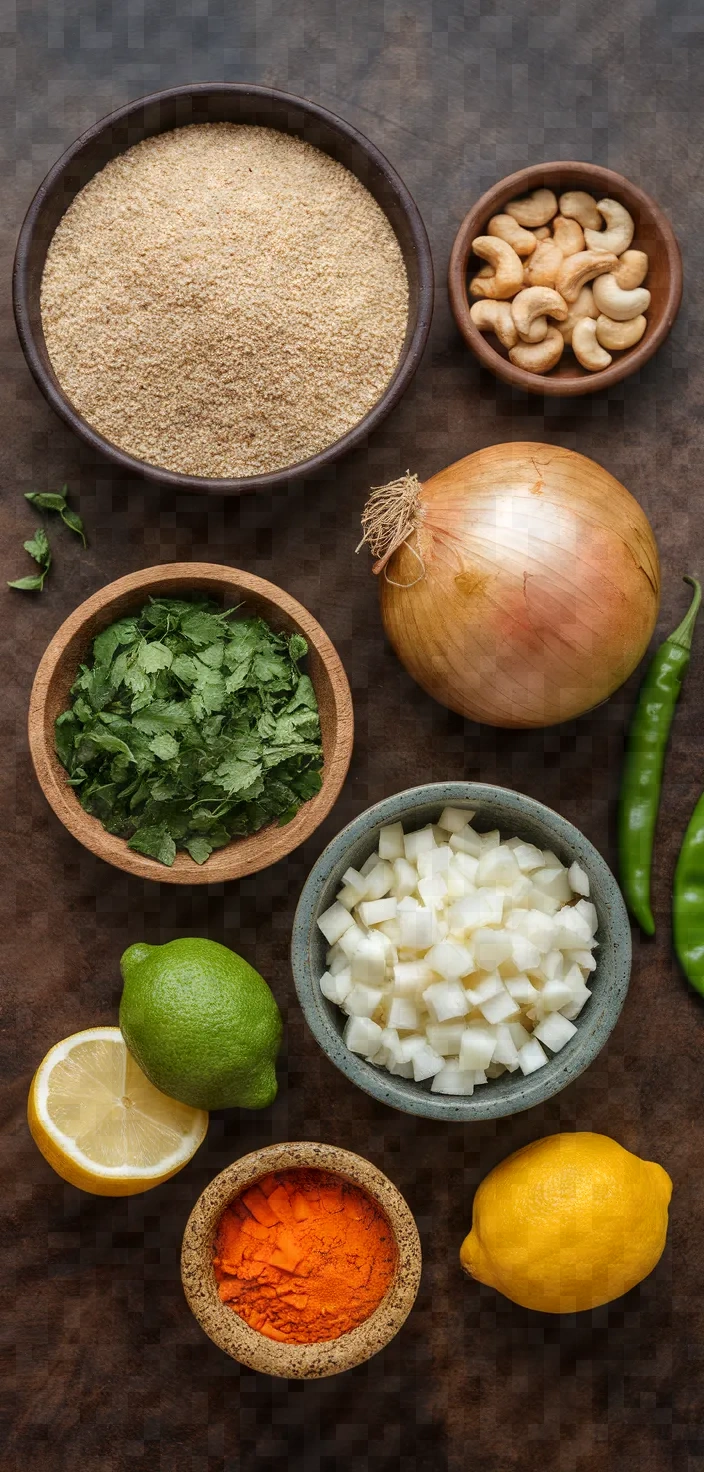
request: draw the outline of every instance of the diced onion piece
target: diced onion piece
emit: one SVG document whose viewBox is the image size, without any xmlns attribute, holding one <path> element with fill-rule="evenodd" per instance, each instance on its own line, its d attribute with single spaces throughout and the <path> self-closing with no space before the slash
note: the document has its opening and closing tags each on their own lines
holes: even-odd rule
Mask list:
<svg viewBox="0 0 704 1472">
<path fill-rule="evenodd" d="M 394 880 L 392 888 L 398 900 L 413 894 L 417 881 L 417 876 L 415 867 L 402 857 L 393 861 Z"/>
<path fill-rule="evenodd" d="M 389 1008 L 387 1021 L 390 1028 L 397 1029 L 404 1031 L 417 1029 L 419 1025 L 419 1013 L 416 1004 L 410 997 L 394 996 L 391 1000 Z"/>
<path fill-rule="evenodd" d="M 541 1014 L 559 1011 L 563 1007 L 570 1004 L 573 999 L 573 994 L 569 985 L 563 980 L 557 978 L 546 982 L 539 994 L 538 1007 Z"/>
<path fill-rule="evenodd" d="M 568 903 L 572 898 L 572 892 L 566 871 L 561 868 L 546 867 L 534 872 L 531 876 L 532 884 L 562 904 Z"/>
<path fill-rule="evenodd" d="M 533 1036 L 523 1047 L 518 1050 L 518 1061 L 522 1073 L 527 1076 L 547 1063 L 548 1059 L 539 1041 Z"/>
<path fill-rule="evenodd" d="M 598 926 L 598 919 L 595 906 L 590 902 L 584 899 L 580 899 L 574 907 L 575 912 L 581 915 L 584 919 L 590 930 L 592 937 L 596 933 Z"/>
<path fill-rule="evenodd" d="M 509 994 L 503 986 L 501 992 L 481 1003 L 480 1010 L 487 1021 L 493 1024 L 503 1022 L 518 1015 L 520 1011 L 520 1007 Z"/>
<path fill-rule="evenodd" d="M 472 1095 L 474 1090 L 474 1072 L 461 1069 L 455 1060 L 445 1064 L 433 1078 L 431 1086 L 431 1092 L 468 1097 Z"/>
<path fill-rule="evenodd" d="M 366 879 L 360 872 L 349 866 L 342 877 L 343 884 L 357 891 L 360 899 L 364 897 L 366 888 Z"/>
<path fill-rule="evenodd" d="M 476 877 L 478 869 L 478 859 L 466 853 L 459 852 L 454 854 L 450 868 L 460 874 L 472 884 L 476 885 Z"/>
<path fill-rule="evenodd" d="M 347 969 L 334 975 L 327 972 L 322 976 L 319 983 L 322 994 L 329 1000 L 338 1005 L 342 1005 L 352 988 L 351 972 Z"/>
<path fill-rule="evenodd" d="M 513 1043 L 519 1051 L 530 1039 L 531 1035 L 521 1023 L 520 1021 L 510 1021 L 506 1024 Z"/>
<path fill-rule="evenodd" d="M 377 900 L 383 898 L 391 889 L 394 878 L 393 867 L 385 861 L 379 861 L 366 877 L 365 900 Z"/>
<path fill-rule="evenodd" d="M 553 1012 L 537 1025 L 532 1035 L 554 1052 L 561 1050 L 577 1030 L 574 1024 L 558 1012 Z"/>
<path fill-rule="evenodd" d="M 470 1006 L 465 990 L 457 980 L 434 983 L 423 992 L 423 998 L 433 1018 L 439 1023 L 465 1016 Z"/>
<path fill-rule="evenodd" d="M 362 877 L 366 878 L 375 867 L 379 861 L 379 856 L 377 851 L 374 851 L 360 867 L 359 873 Z"/>
<path fill-rule="evenodd" d="M 410 862 L 415 862 L 421 853 L 427 853 L 435 847 L 435 840 L 431 825 L 422 829 L 413 831 L 404 835 L 404 850 L 406 859 Z"/>
<path fill-rule="evenodd" d="M 474 810 L 445 807 L 438 820 L 438 826 L 450 833 L 460 832 L 472 819 L 475 815 Z"/>
<path fill-rule="evenodd" d="M 418 1034 L 417 1035 L 406 1038 L 400 1040 L 399 1047 L 399 1051 L 402 1061 L 407 1062 L 412 1061 L 414 1055 L 427 1045 L 424 1035 Z"/>
<path fill-rule="evenodd" d="M 419 909 L 412 912 L 398 912 L 401 938 L 400 942 L 401 948 L 414 949 L 426 952 L 433 942 L 433 915 L 430 909 Z"/>
<path fill-rule="evenodd" d="M 394 965 L 393 973 L 394 991 L 403 994 L 413 993 L 418 991 L 431 983 L 433 979 L 433 973 L 431 967 L 424 961 L 399 962 Z"/>
<path fill-rule="evenodd" d="M 520 877 L 520 871 L 511 850 L 501 845 L 482 852 L 478 865 L 477 882 L 480 886 L 496 885 L 509 887 Z"/>
<path fill-rule="evenodd" d="M 519 1067 L 518 1052 L 506 1024 L 500 1024 L 496 1029 L 496 1039 L 492 1062 L 503 1064 L 509 1071 L 514 1072 Z"/>
<path fill-rule="evenodd" d="M 365 938 L 365 933 L 359 925 L 353 924 L 341 937 L 338 944 L 341 952 L 349 959 L 355 954 L 361 943 Z"/>
<path fill-rule="evenodd" d="M 344 885 L 337 893 L 336 898 L 337 902 L 343 905 L 349 912 L 359 903 L 361 897 L 358 891 L 349 885 Z"/>
<path fill-rule="evenodd" d="M 542 851 L 543 865 L 546 867 L 550 867 L 562 872 L 565 868 L 558 856 L 552 851 L 547 849 Z"/>
<path fill-rule="evenodd" d="M 351 959 L 351 971 L 353 983 L 374 985 L 384 981 L 386 968 L 386 951 L 383 937 L 376 934 L 363 936 Z"/>
<path fill-rule="evenodd" d="M 362 1017 L 350 1017 L 344 1031 L 344 1041 L 349 1050 L 369 1058 L 377 1051 L 381 1043 L 382 1029 L 379 1025 L 368 1018 Z"/>
<path fill-rule="evenodd" d="M 449 913 L 449 924 L 453 931 L 464 933 L 483 927 L 496 926 L 500 925 L 503 917 L 504 903 L 504 894 L 498 890 L 479 889 L 475 894 L 469 895 L 453 904 Z"/>
<path fill-rule="evenodd" d="M 471 987 L 466 987 L 466 993 L 473 1007 L 480 1007 L 482 1003 L 490 998 L 500 994 L 505 988 L 501 976 L 497 973 L 493 973 L 483 978 Z"/>
<path fill-rule="evenodd" d="M 541 964 L 541 952 L 533 942 L 519 932 L 512 932 L 511 937 L 511 956 L 514 964 L 521 972 L 536 970 Z"/>
<path fill-rule="evenodd" d="M 448 941 L 442 941 L 432 946 L 425 958 L 428 965 L 441 976 L 447 980 L 456 979 L 469 973 L 474 969 L 473 954 L 461 945 Z"/>
<path fill-rule="evenodd" d="M 464 1020 L 439 1023 L 428 1023 L 425 1030 L 427 1039 L 430 1045 L 439 1056 L 456 1058 L 459 1053 L 461 1041 L 465 1028 Z"/>
<path fill-rule="evenodd" d="M 576 861 L 573 862 L 568 871 L 568 878 L 571 889 L 576 894 L 588 898 L 590 893 L 590 888 L 589 879 L 586 873 Z"/>
<path fill-rule="evenodd" d="M 440 905 L 447 896 L 448 892 L 448 887 L 441 873 L 419 880 L 417 888 L 423 902 L 427 906 L 431 908 Z"/>
<path fill-rule="evenodd" d="M 359 917 L 366 926 L 372 926 L 379 923 L 396 918 L 397 910 L 397 900 L 391 896 L 383 899 L 362 901 L 358 906 Z"/>
<path fill-rule="evenodd" d="M 360 983 L 355 983 L 349 991 L 344 1001 L 344 1009 L 349 1016 L 363 1017 L 370 1018 L 376 1011 L 383 997 L 383 990 Z"/>
<path fill-rule="evenodd" d="M 545 866 L 542 851 L 532 844 L 518 842 L 515 846 L 511 843 L 515 860 L 522 872 L 527 874 Z"/>
<path fill-rule="evenodd" d="M 515 977 L 505 979 L 505 987 L 511 997 L 521 1006 L 532 1005 L 539 994 L 528 976 L 522 974 Z"/>
<path fill-rule="evenodd" d="M 353 919 L 346 908 L 337 902 L 330 906 L 317 920 L 318 927 L 330 945 L 336 944 L 342 936 L 354 923 Z"/>
<path fill-rule="evenodd" d="M 535 945 L 542 954 L 558 946 L 555 924 L 550 917 L 534 910 L 530 909 L 515 912 L 513 917 L 518 933 L 523 935 Z"/>
<path fill-rule="evenodd" d="M 465 1029 L 462 1035 L 459 1054 L 459 1066 L 464 1069 L 483 1070 L 492 1062 L 496 1040 L 494 1033 L 487 1027 L 474 1026 Z"/>
<path fill-rule="evenodd" d="M 584 915 L 578 912 L 577 906 L 563 906 L 559 911 L 554 920 L 555 935 L 554 944 L 558 949 L 589 947 L 592 937 L 590 925 Z"/>
<path fill-rule="evenodd" d="M 437 875 L 445 872 L 448 868 L 453 857 L 453 853 L 450 847 L 446 844 L 437 847 L 429 853 L 430 871 L 431 875 Z"/>
<path fill-rule="evenodd" d="M 563 976 L 564 964 L 563 953 L 555 948 L 546 953 L 543 958 L 541 965 L 541 969 L 545 977 L 549 980 Z"/>
<path fill-rule="evenodd" d="M 393 1075 L 409 1079 L 413 1079 L 413 1070 L 411 1062 L 402 1062 L 400 1063 L 393 1063 L 388 1065 L 388 1071 Z"/>
<path fill-rule="evenodd" d="M 450 847 L 456 852 L 461 852 L 468 856 L 479 857 L 482 851 L 480 837 L 468 824 L 464 829 L 451 835 L 450 840 Z"/>
<path fill-rule="evenodd" d="M 328 970 L 331 976 L 335 976 L 349 968 L 349 959 L 335 947 L 335 954 L 332 959 L 328 959 Z"/>
<path fill-rule="evenodd" d="M 472 948 L 477 966 L 481 969 L 491 971 L 512 957 L 512 937 L 509 932 L 497 929 L 479 928 L 472 933 Z"/>
<path fill-rule="evenodd" d="M 589 972 L 596 970 L 596 960 L 592 952 L 588 950 L 575 950 L 563 952 L 565 965 L 569 967 L 576 963 L 580 968 Z"/>
<path fill-rule="evenodd" d="M 441 1071 L 445 1065 L 444 1059 L 434 1052 L 428 1043 L 424 1041 L 422 1047 L 412 1055 L 413 1075 L 416 1082 L 420 1082 L 432 1077 Z"/>
<path fill-rule="evenodd" d="M 404 836 L 402 822 L 385 826 L 380 831 L 378 848 L 380 859 L 385 860 L 395 860 L 404 856 Z"/>
<path fill-rule="evenodd" d="M 501 841 L 499 829 L 496 829 L 479 835 L 482 854 L 500 846 Z"/>
</svg>

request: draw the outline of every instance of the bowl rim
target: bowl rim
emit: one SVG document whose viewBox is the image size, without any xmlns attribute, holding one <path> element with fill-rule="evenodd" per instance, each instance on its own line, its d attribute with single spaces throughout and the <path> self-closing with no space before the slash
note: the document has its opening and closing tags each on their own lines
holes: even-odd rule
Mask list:
<svg viewBox="0 0 704 1472">
<path fill-rule="evenodd" d="M 496 784 L 466 781 L 421 784 L 380 800 L 347 824 L 327 846 L 314 865 L 301 893 L 292 927 L 291 960 L 295 987 L 307 1024 L 325 1055 L 348 1079 L 376 1100 L 404 1113 L 449 1122 L 470 1123 L 513 1116 L 547 1101 L 580 1076 L 598 1055 L 613 1030 L 625 1002 L 629 986 L 632 954 L 631 930 L 623 897 L 615 878 L 601 854 L 579 829 L 555 810 L 524 793 Z M 490 806 L 499 797 L 518 799 L 533 818 L 547 828 L 555 842 L 566 843 L 597 880 L 605 898 L 603 909 L 611 913 L 614 950 L 613 1009 L 596 1011 L 587 1029 L 578 1030 L 579 1050 L 564 1060 L 562 1052 L 551 1056 L 548 1065 L 525 1077 L 519 1075 L 520 1096 L 513 1102 L 509 1094 L 496 1095 L 488 1084 L 468 1098 L 428 1093 L 420 1085 L 413 1085 L 413 1100 L 401 1087 L 413 1081 L 400 1080 L 349 1051 L 322 1004 L 310 961 L 310 943 L 319 909 L 320 896 L 334 869 L 354 844 L 377 826 L 410 817 L 415 808 L 433 806 L 440 808 L 454 802 Z M 517 816 L 516 831 L 521 827 Z"/>
<path fill-rule="evenodd" d="M 13 311 L 20 344 L 35 382 L 57 415 L 96 452 L 129 473 L 176 490 L 207 494 L 231 495 L 282 488 L 320 472 L 364 441 L 403 396 L 420 364 L 430 330 L 434 301 L 434 269 L 427 231 L 413 196 L 389 160 L 374 143 L 347 121 L 317 103 L 279 89 L 246 83 L 213 82 L 181 85 L 146 94 L 105 115 L 83 132 L 59 157 L 40 184 L 28 208 L 19 233 L 12 272 Z M 408 221 L 418 265 L 417 321 L 410 340 L 401 350 L 396 370 L 376 403 L 352 429 L 317 454 L 290 466 L 250 477 L 210 478 L 171 471 L 138 459 L 104 437 L 75 409 L 55 374 L 45 366 L 31 322 L 28 262 L 36 224 L 45 199 L 85 145 L 135 112 L 181 97 L 204 97 L 208 95 L 232 95 L 273 100 L 297 109 L 337 132 L 363 151 L 390 184 Z"/>
<path fill-rule="evenodd" d="M 346 1149 L 314 1141 L 281 1142 L 251 1152 L 220 1171 L 199 1196 L 191 1212 L 184 1232 L 181 1254 L 181 1278 L 188 1305 L 206 1334 L 220 1349 L 254 1370 L 284 1378 L 321 1378 L 355 1367 L 386 1346 L 401 1328 L 416 1299 L 422 1268 L 421 1246 L 415 1220 L 403 1195 L 385 1174 L 365 1158 Z M 220 1301 L 210 1259 L 217 1224 L 226 1206 L 244 1190 L 270 1172 L 308 1167 L 330 1171 L 360 1187 L 380 1206 L 393 1232 L 398 1254 L 396 1270 L 388 1290 L 375 1311 L 362 1324 L 338 1338 L 309 1344 L 286 1344 L 268 1339 Z"/>
<path fill-rule="evenodd" d="M 448 290 L 453 316 L 461 335 L 484 367 L 508 384 L 531 393 L 555 397 L 574 397 L 608 388 L 642 367 L 656 352 L 670 332 L 680 307 L 683 287 L 682 260 L 678 242 L 671 224 L 652 196 L 624 176 L 602 165 L 574 160 L 550 161 L 522 169 L 499 180 L 481 195 L 462 220 L 453 243 L 448 270 Z M 472 242 L 483 222 L 496 212 L 495 206 L 512 194 L 520 195 L 535 187 L 559 185 L 562 178 L 568 183 L 570 174 L 591 176 L 599 190 L 625 194 L 651 213 L 663 241 L 668 263 L 668 287 L 664 312 L 654 331 L 599 373 L 559 377 L 548 374 L 531 374 L 498 354 L 471 320 L 466 277 Z"/>
<path fill-rule="evenodd" d="M 326 818 L 338 798 L 348 772 L 354 742 L 354 715 L 350 688 L 342 661 L 324 629 L 307 609 L 281 587 L 244 570 L 213 563 L 165 563 L 134 572 L 105 585 L 78 606 L 61 624 L 42 655 L 32 686 L 28 715 L 28 734 L 30 754 L 38 783 L 57 818 L 80 844 L 101 859 L 132 875 L 158 882 L 184 885 L 225 883 L 266 869 L 298 848 Z M 330 755 L 324 764 L 322 788 L 314 797 L 302 805 L 292 822 L 280 828 L 271 824 L 242 839 L 234 839 L 221 852 L 241 855 L 226 875 L 209 873 L 207 862 L 200 867 L 191 859 L 185 867 L 170 868 L 127 848 L 127 841 L 107 833 L 98 819 L 86 813 L 60 774 L 45 734 L 47 700 L 56 665 L 69 645 L 96 614 L 102 614 L 126 594 L 145 599 L 154 587 L 163 587 L 162 596 L 168 596 L 168 586 L 185 579 L 204 588 L 209 583 L 265 599 L 274 604 L 301 629 L 325 667 L 334 699 L 334 738 Z"/>
</svg>

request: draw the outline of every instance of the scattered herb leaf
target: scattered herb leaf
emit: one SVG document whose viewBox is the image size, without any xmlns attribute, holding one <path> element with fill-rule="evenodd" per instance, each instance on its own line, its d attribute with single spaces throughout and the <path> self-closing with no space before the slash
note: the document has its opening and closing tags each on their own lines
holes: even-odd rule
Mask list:
<svg viewBox="0 0 704 1472">
<path fill-rule="evenodd" d="M 66 526 L 81 537 L 84 549 L 87 544 L 82 518 L 67 503 L 68 486 L 64 485 L 59 493 L 43 492 L 33 492 L 25 493 L 25 498 L 32 504 L 40 509 L 57 511 Z"/>
<path fill-rule="evenodd" d="M 40 567 L 41 573 L 24 577 L 8 582 L 9 587 L 24 591 L 42 591 L 47 574 L 51 565 L 51 553 L 48 539 L 44 530 L 40 526 L 31 539 L 24 542 L 24 548 Z"/>
<path fill-rule="evenodd" d="M 178 849 L 185 849 L 198 864 L 204 864 L 214 850 L 273 821 L 286 824 L 321 787 L 322 749 L 317 701 L 310 678 L 298 668 L 308 649 L 301 635 L 277 634 L 260 618 L 234 619 L 211 602 L 156 598 L 134 615 L 121 619 L 95 638 L 91 662 L 81 666 L 71 691 L 72 707 L 56 719 L 55 748 L 84 809 L 99 818 L 108 831 L 128 840 L 129 847 L 171 867 Z"/>
</svg>

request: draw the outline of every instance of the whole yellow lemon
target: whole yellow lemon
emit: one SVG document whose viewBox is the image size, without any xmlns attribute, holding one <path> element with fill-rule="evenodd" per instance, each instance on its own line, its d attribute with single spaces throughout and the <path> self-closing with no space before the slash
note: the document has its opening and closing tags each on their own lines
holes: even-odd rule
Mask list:
<svg viewBox="0 0 704 1472">
<path fill-rule="evenodd" d="M 607 1136 L 586 1131 L 544 1137 L 504 1159 L 480 1184 L 474 1201 L 472 1230 L 461 1245 L 460 1262 L 469 1275 L 494 1288 L 521 1306 L 548 1313 L 566 1313 L 589 1309 L 620 1297 L 647 1276 L 659 1261 L 665 1245 L 672 1181 L 661 1165 L 640 1159 Z"/>
</svg>

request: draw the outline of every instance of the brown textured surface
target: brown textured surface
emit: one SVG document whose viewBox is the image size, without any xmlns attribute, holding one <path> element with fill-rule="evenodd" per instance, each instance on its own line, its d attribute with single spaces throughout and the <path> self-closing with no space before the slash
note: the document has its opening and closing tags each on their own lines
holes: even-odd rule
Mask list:
<svg viewBox="0 0 704 1472">
<path fill-rule="evenodd" d="M 213 1180 L 196 1203 L 185 1230 L 181 1259 L 181 1276 L 189 1306 L 207 1334 L 229 1355 L 256 1370 L 283 1378 L 310 1379 L 334 1375 L 355 1367 L 377 1353 L 397 1334 L 412 1307 L 417 1292 L 421 1268 L 421 1250 L 415 1221 L 399 1192 L 384 1174 L 357 1154 L 321 1143 L 283 1142 L 237 1160 Z M 381 1304 L 367 1320 L 335 1341 L 298 1345 L 278 1343 L 255 1330 L 220 1299 L 212 1263 L 214 1237 L 223 1210 L 248 1187 L 268 1173 L 307 1166 L 337 1174 L 363 1188 L 381 1206 L 395 1238 L 398 1252 L 396 1271 Z"/>
<path fill-rule="evenodd" d="M 668 896 L 676 848 L 704 780 L 701 750 L 704 628 L 700 628 L 668 763 L 655 869 L 657 941 L 637 943 L 628 1005 L 603 1054 L 579 1081 L 544 1107 L 496 1124 L 454 1129 L 390 1112 L 344 1081 L 311 1041 L 295 1000 L 287 953 L 291 916 L 306 873 L 327 838 L 371 801 L 416 781 L 466 776 L 518 786 L 566 814 L 614 861 L 614 804 L 624 731 L 638 679 L 593 715 L 564 727 L 524 734 L 481 729 L 437 708 L 401 671 L 383 639 L 368 558 L 353 554 L 366 489 L 412 468 L 423 478 L 477 448 L 507 439 L 557 442 L 596 458 L 640 499 L 656 530 L 663 562 L 662 634 L 683 615 L 689 596 L 680 575 L 702 568 L 701 283 L 701 15 L 685 0 L 654 4 L 539 0 L 363 0 L 351 7 L 324 0 L 219 7 L 182 0 L 119 7 L 100 0 L 21 3 L 16 95 L 7 108 L 2 237 L 6 288 L 16 232 L 34 188 L 65 145 L 100 114 L 151 87 L 218 76 L 284 85 L 337 109 L 385 149 L 415 194 L 429 229 L 441 284 L 454 235 L 471 202 L 497 179 L 542 157 L 593 157 L 640 183 L 665 209 L 684 248 L 686 297 L 670 338 L 636 378 L 572 403 L 518 395 L 481 370 L 456 331 L 440 284 L 430 347 L 409 395 L 369 443 L 316 483 L 227 503 L 159 493 L 95 460 L 52 415 L 28 375 L 3 297 L 3 577 L 30 570 L 20 542 L 39 522 L 20 492 L 69 482 L 90 533 L 88 552 L 56 522 L 48 523 L 57 562 L 42 597 L 2 592 L 2 900 L 3 1333 L 7 1419 L 2 1472 L 333 1472 L 703 1472 L 702 1011 L 670 959 Z M 223 888 L 175 889 L 131 878 L 85 853 L 51 813 L 32 775 L 25 737 L 29 689 L 41 654 L 66 614 L 106 582 L 141 567 L 181 558 L 229 562 L 281 584 L 318 617 L 344 659 L 355 702 L 358 733 L 350 776 L 337 807 L 305 847 L 266 873 Z M 178 1274 L 181 1237 L 194 1201 L 216 1172 L 252 1148 L 286 1139 L 320 1139 L 364 1154 L 399 1187 L 418 1220 L 425 1262 L 418 1300 L 403 1329 L 381 1355 L 343 1376 L 304 1385 L 275 1381 L 241 1368 L 207 1341 L 187 1308 Z M 121 1203 L 82 1197 L 54 1178 L 28 1137 L 23 1111 L 31 1072 L 49 1045 L 73 1030 L 117 1017 L 120 953 L 131 940 L 156 941 L 203 934 L 237 947 L 271 981 L 287 1023 L 279 1099 L 264 1115 L 214 1115 L 207 1143 L 186 1170 L 157 1190 Z M 468 1282 L 457 1263 L 477 1182 L 504 1155 L 549 1131 L 599 1129 L 666 1167 L 674 1182 L 669 1246 L 654 1276 L 620 1302 L 574 1319 L 546 1320 Z"/>
<path fill-rule="evenodd" d="M 282 858 L 315 831 L 336 801 L 348 771 L 353 741 L 353 715 L 349 685 L 338 656 L 321 626 L 296 600 L 270 582 L 239 570 L 201 562 L 175 563 L 130 574 L 98 591 L 65 621 L 43 655 L 32 688 L 28 721 L 29 746 L 37 777 L 56 814 L 74 836 L 97 856 L 140 878 L 176 884 L 207 884 L 223 882 L 257 872 Z M 302 633 L 309 644 L 305 668 L 312 679 L 318 702 L 324 759 L 322 790 L 302 806 L 293 820 L 282 827 L 273 824 L 212 854 L 206 864 L 199 867 L 184 850 L 179 851 L 170 870 L 128 848 L 127 842 L 107 832 L 98 820 L 85 813 L 69 784 L 54 747 L 54 727 L 57 716 L 69 707 L 71 688 L 80 662 L 86 658 L 96 634 L 127 613 L 139 610 L 150 597 L 191 596 L 197 592 L 266 620 L 275 630 Z"/>
</svg>

